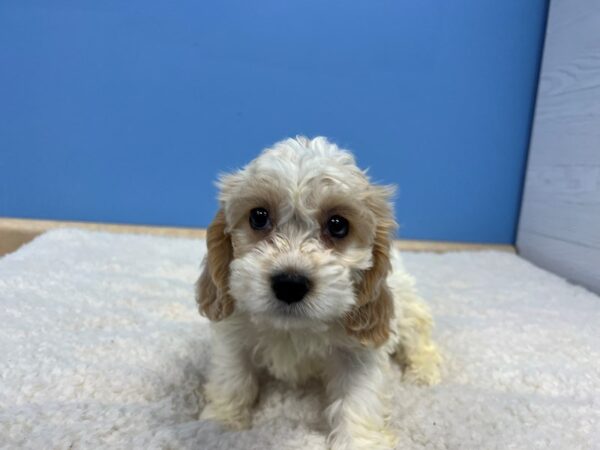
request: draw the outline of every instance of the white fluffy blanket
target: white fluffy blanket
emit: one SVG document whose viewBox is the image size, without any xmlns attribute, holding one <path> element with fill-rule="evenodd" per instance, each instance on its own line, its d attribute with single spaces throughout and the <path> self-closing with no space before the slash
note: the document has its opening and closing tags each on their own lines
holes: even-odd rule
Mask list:
<svg viewBox="0 0 600 450">
<path fill-rule="evenodd" d="M 65 448 L 316 449 L 324 448 L 326 431 L 320 417 L 322 394 L 316 385 L 298 392 L 272 380 L 263 388 L 251 431 L 227 432 L 215 424 L 196 420 L 203 403 L 201 389 L 210 354 L 208 323 L 197 314 L 192 288 L 204 250 L 203 241 L 65 230 L 49 232 L 15 253 L 0 259 L 0 447 Z M 526 262 L 515 255 L 493 252 L 404 255 L 407 268 L 416 276 L 421 293 L 429 300 L 437 323 L 436 337 L 446 356 L 443 383 L 430 389 L 400 382 L 392 385 L 396 405 L 392 419 L 400 439 L 399 448 L 464 449 L 548 448 L 567 449 L 600 447 L 600 298 Z"/>
</svg>

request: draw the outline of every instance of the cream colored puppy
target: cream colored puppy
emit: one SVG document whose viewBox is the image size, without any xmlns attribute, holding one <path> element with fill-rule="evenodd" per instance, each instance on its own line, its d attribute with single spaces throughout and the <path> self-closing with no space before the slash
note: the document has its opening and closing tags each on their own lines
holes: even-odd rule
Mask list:
<svg viewBox="0 0 600 450">
<path fill-rule="evenodd" d="M 220 208 L 207 232 L 208 253 L 197 286 L 197 300 L 201 313 L 212 321 L 213 341 L 212 365 L 205 389 L 207 404 L 200 418 L 216 420 L 231 428 L 242 429 L 251 424 L 251 411 L 259 392 L 257 372 L 265 369 L 273 376 L 296 386 L 315 376 L 324 381 L 329 404 L 323 413 L 332 427 L 327 441 L 333 449 L 376 449 L 393 447 L 395 440 L 386 424 L 389 413 L 389 383 L 400 382 L 390 378 L 390 356 L 403 366 L 405 378 L 428 384 L 438 382 L 440 356 L 430 337 L 432 321 L 428 310 L 416 294 L 411 277 L 405 272 L 392 244 L 396 226 L 390 201 L 394 189 L 371 184 L 365 172 L 356 167 L 353 156 L 322 137 L 311 139 L 299 137 L 277 143 L 240 171 L 223 176 L 220 181 Z"/>
</svg>

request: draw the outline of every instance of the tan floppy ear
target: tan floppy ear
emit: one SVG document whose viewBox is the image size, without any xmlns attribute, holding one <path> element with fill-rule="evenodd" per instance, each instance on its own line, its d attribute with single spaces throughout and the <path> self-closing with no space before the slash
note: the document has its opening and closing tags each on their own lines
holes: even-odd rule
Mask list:
<svg viewBox="0 0 600 450">
<path fill-rule="evenodd" d="M 204 263 L 204 268 L 196 284 L 196 299 L 200 313 L 213 321 L 219 321 L 229 316 L 234 311 L 234 301 L 229 292 L 229 265 L 233 257 L 233 250 L 230 237 L 226 232 L 226 224 L 224 212 L 221 208 L 217 213 L 213 221 L 208 228 L 206 237 L 207 247 L 207 253 Z"/>
<path fill-rule="evenodd" d="M 393 315 L 393 299 L 392 294 L 387 284 L 387 276 L 391 269 L 390 255 L 394 232 L 396 228 L 391 205 L 388 200 L 394 190 L 386 187 L 374 187 L 375 191 L 372 197 L 367 203 L 376 217 L 376 227 L 372 251 L 372 267 L 364 272 L 360 280 L 355 286 L 357 305 L 345 316 L 345 326 L 347 333 L 358 338 L 363 345 L 377 347 L 382 344 L 388 339 L 390 330 L 390 321 Z"/>
</svg>

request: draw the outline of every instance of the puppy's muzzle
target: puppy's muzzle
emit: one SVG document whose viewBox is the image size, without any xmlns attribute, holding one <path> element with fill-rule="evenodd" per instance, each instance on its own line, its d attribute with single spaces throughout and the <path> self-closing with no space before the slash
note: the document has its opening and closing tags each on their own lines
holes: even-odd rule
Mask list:
<svg viewBox="0 0 600 450">
<path fill-rule="evenodd" d="M 276 274 L 271 277 L 271 287 L 277 299 L 288 304 L 296 303 L 303 299 L 310 289 L 311 285 L 310 280 L 305 276 L 300 274 L 284 272 Z"/>
</svg>

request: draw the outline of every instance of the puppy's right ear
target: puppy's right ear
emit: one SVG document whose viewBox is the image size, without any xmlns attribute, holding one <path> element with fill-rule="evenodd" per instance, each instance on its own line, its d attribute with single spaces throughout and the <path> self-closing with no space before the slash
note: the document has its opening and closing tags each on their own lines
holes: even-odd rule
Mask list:
<svg viewBox="0 0 600 450">
<path fill-rule="evenodd" d="M 213 321 L 219 321 L 229 316 L 234 311 L 234 301 L 229 292 L 229 265 L 233 258 L 233 250 L 230 237 L 226 232 L 226 225 L 225 214 L 221 208 L 207 230 L 206 240 L 207 244 L 207 254 L 204 261 L 204 268 L 196 284 L 196 300 L 201 314 Z"/>
</svg>

